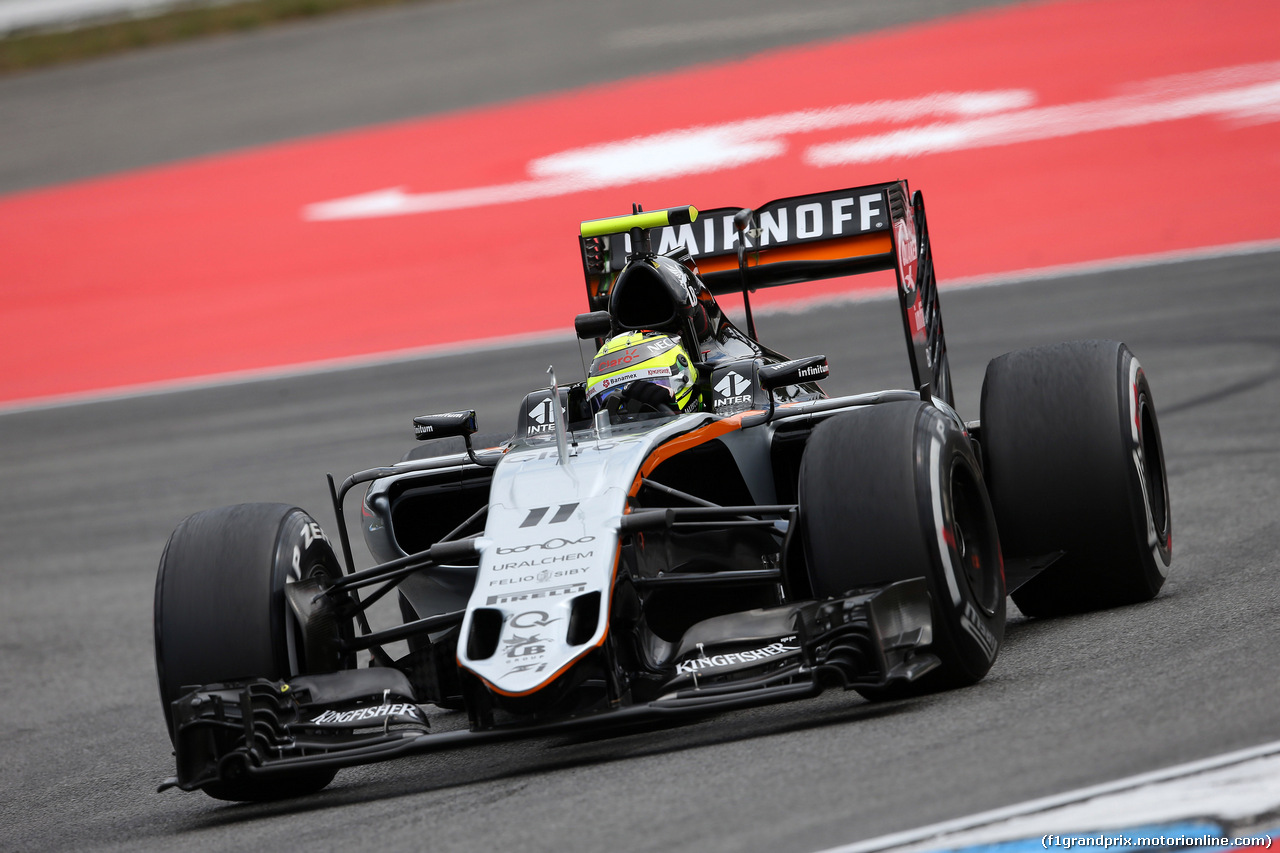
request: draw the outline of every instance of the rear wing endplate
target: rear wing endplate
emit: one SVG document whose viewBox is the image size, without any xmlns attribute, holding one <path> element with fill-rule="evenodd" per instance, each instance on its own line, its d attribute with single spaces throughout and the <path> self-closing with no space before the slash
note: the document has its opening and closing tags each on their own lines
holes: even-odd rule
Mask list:
<svg viewBox="0 0 1280 853">
<path fill-rule="evenodd" d="M 720 295 L 886 270 L 894 270 L 915 387 L 954 405 L 922 194 L 911 195 L 906 180 L 775 200 L 747 212 L 740 208 L 718 208 L 680 217 L 679 224 L 663 224 L 647 229 L 652 250 L 661 255 L 685 249 L 696 263 L 699 276 L 713 294 Z M 630 233 L 593 233 L 578 238 L 591 311 L 607 310 L 609 294 L 630 250 Z"/>
</svg>

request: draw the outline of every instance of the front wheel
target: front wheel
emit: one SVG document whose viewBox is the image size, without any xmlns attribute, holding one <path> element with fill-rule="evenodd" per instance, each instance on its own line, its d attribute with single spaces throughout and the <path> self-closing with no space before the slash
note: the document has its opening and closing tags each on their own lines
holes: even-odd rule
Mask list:
<svg viewBox="0 0 1280 853">
<path fill-rule="evenodd" d="M 290 505 L 257 503 L 223 507 L 191 515 L 177 526 L 165 547 L 158 570 L 155 597 L 155 654 L 160 696 L 171 739 L 176 737 L 172 703 L 194 686 L 251 678 L 286 679 L 299 674 L 335 669 L 351 662 L 342 660 L 320 661 L 315 653 L 308 658 L 305 639 L 285 598 L 285 586 L 294 581 L 342 574 L 334 552 L 319 525 L 303 511 Z M 267 800 L 310 793 L 327 786 L 337 771 L 327 770 L 301 771 L 265 782 L 250 778 L 216 782 L 203 788 L 210 796 L 231 800 Z"/>
<path fill-rule="evenodd" d="M 1162 445 L 1153 398 L 1143 369 L 1123 343 L 1097 340 L 1072 342 L 1010 352 L 989 363 L 983 385 L 981 423 L 987 482 L 1008 558 L 1032 559 L 1061 554 L 1048 568 L 1011 594 L 1014 601 L 1027 616 L 1052 616 L 1151 600 L 1163 585 L 1171 558 L 1171 515 Z"/>
<path fill-rule="evenodd" d="M 799 487 L 803 537 L 812 588 L 816 597 L 838 596 L 852 590 L 925 576 L 932 599 L 933 651 L 943 665 L 914 682 L 858 690 L 869 699 L 882 700 L 969 685 L 985 676 L 996 658 L 1004 633 L 1006 604 L 999 538 L 981 474 L 963 428 L 940 410 L 926 403 L 897 402 L 880 404 L 833 417 L 813 430 L 802 461 Z"/>
</svg>

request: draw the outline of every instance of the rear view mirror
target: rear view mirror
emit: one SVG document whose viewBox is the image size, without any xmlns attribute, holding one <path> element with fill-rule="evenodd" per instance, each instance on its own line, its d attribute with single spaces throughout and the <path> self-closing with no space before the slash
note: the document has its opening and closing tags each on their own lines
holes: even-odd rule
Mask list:
<svg viewBox="0 0 1280 853">
<path fill-rule="evenodd" d="M 608 311 L 598 311 L 576 315 L 574 323 L 577 336 L 580 340 L 594 338 L 604 338 L 610 335 L 612 328 L 612 321 Z"/>
<path fill-rule="evenodd" d="M 415 435 L 418 440 L 428 440 L 447 437 L 460 436 L 466 437 L 477 432 L 476 412 L 472 410 L 420 416 L 413 419 Z"/>
<path fill-rule="evenodd" d="M 776 389 L 824 379 L 829 376 L 829 368 L 826 355 L 815 355 L 780 363 L 763 366 L 758 370 L 757 377 L 760 387 L 769 394 L 769 409 L 762 415 L 752 416 L 751 421 L 743 420 L 743 428 L 757 426 L 771 421 L 775 412 L 776 402 L 773 393 Z"/>
<path fill-rule="evenodd" d="M 758 380 L 763 389 L 770 392 L 777 388 L 825 379 L 829 376 L 829 368 L 826 355 L 816 355 L 760 367 L 758 374 Z"/>
</svg>

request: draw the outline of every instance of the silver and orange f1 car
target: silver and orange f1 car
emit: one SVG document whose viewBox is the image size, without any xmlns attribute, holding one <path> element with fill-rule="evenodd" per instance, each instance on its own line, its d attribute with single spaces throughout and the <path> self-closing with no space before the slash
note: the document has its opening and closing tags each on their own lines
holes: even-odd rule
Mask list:
<svg viewBox="0 0 1280 853">
<path fill-rule="evenodd" d="M 1007 353 L 987 366 L 979 420 L 966 422 L 955 411 L 923 198 L 901 181 L 778 200 L 755 209 L 671 209 L 583 222 L 579 243 L 590 308 L 574 322 L 579 338 L 604 346 L 587 382 L 560 385 L 553 378 L 519 402 L 513 436 L 477 442 L 475 413 L 462 411 L 414 419 L 419 444 L 402 462 L 331 481 L 337 547 L 312 517 L 289 504 L 244 504 L 197 513 L 176 527 L 160 560 L 155 599 L 155 640 L 160 693 L 177 761 L 177 775 L 163 784 L 239 801 L 293 796 L 321 789 L 341 767 L 494 739 L 811 697 L 829 687 L 849 688 L 874 701 L 964 686 L 985 677 L 1001 650 L 1008 593 L 1029 616 L 1078 611 L 1146 600 L 1158 594 L 1170 560 L 1171 521 L 1159 429 L 1147 380 L 1134 355 L 1121 342 L 1078 341 Z M 787 360 L 758 341 L 750 307 L 751 290 L 893 269 L 914 387 L 830 398 L 817 383 L 829 373 L 823 354 Z M 365 487 L 359 523 L 377 565 L 356 569 L 343 506 L 355 486 Z M 394 592 L 404 624 L 371 630 L 367 608 Z M 741 291 L 746 307 L 745 330 L 728 320 L 716 297 Z M 652 387 L 679 369 L 683 403 L 665 404 Z M 439 708 L 465 710 L 467 725 L 441 726 Z M 623 370 L 646 352 L 663 358 L 659 367 Z"/>
</svg>

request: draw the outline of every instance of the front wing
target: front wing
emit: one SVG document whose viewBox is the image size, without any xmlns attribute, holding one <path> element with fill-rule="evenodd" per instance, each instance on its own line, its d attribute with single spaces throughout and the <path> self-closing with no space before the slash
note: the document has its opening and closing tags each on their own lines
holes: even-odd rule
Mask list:
<svg viewBox="0 0 1280 853">
<path fill-rule="evenodd" d="M 685 662 L 671 666 L 669 689 L 656 700 L 551 722 L 510 724 L 482 730 L 432 731 L 427 714 L 417 702 L 407 678 L 396 669 L 368 668 L 275 681 L 260 679 L 201 686 L 174 702 L 174 738 L 178 775 L 162 782 L 160 791 L 174 786 L 188 791 L 246 776 L 271 777 L 303 769 L 337 768 L 383 761 L 401 756 L 574 729 L 615 726 L 647 718 L 714 712 L 815 696 L 828 686 L 871 687 L 914 680 L 938 665 L 937 657 L 920 650 L 932 641 L 929 592 L 922 578 L 822 602 L 809 602 L 736 615 L 739 630 L 743 619 L 769 624 L 786 623 L 795 641 L 775 644 L 757 667 L 743 654 L 725 676 L 697 678 L 715 672 L 715 640 L 709 636 L 706 668 Z M 732 644 L 737 638 L 725 635 L 723 642 Z"/>
</svg>

